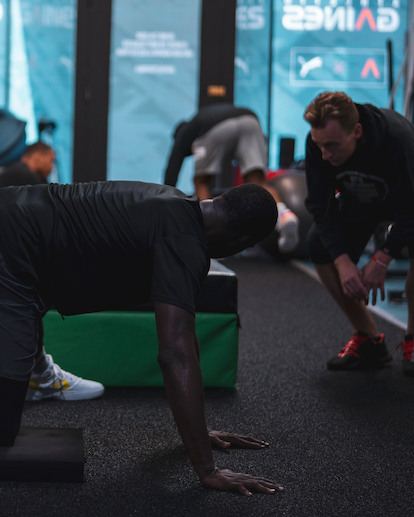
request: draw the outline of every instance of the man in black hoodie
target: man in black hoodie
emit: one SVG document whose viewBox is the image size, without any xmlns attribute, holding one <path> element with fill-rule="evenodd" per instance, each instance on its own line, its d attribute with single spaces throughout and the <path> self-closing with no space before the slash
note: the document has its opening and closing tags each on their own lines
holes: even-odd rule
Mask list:
<svg viewBox="0 0 414 517">
<path fill-rule="evenodd" d="M 409 315 L 406 334 L 402 343 L 403 353 L 403 374 L 414 376 L 413 352 L 414 310 L 414 127 L 402 116 L 391 110 L 377 108 L 369 104 L 355 104 L 344 92 L 325 92 L 316 97 L 306 109 L 304 117 L 311 127 L 306 146 L 306 172 L 308 191 L 306 206 L 315 219 L 308 236 L 308 246 L 311 259 L 322 282 L 347 317 L 354 330 L 354 335 L 338 355 L 327 362 L 328 369 L 347 370 L 369 365 L 381 366 L 392 360 L 385 343 L 384 334 L 380 334 L 366 306 L 372 289 L 372 304 L 376 303 L 377 289 L 385 299 L 384 284 L 388 264 L 407 245 L 411 262 L 405 286 Z M 356 265 L 368 241 L 379 223 L 384 221 L 393 221 L 392 228 L 370 262 L 360 269 Z"/>
</svg>

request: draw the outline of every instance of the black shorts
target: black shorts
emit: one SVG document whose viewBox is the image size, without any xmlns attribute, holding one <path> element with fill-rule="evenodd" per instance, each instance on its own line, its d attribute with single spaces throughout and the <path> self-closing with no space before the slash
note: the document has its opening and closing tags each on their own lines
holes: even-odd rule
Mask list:
<svg viewBox="0 0 414 517">
<path fill-rule="evenodd" d="M 376 217 L 369 215 L 360 215 L 344 216 L 340 219 L 343 230 L 348 254 L 353 262 L 356 264 L 363 252 L 370 238 L 376 230 L 378 225 L 383 222 L 392 222 L 393 217 Z M 316 264 L 325 264 L 332 263 L 333 259 L 328 251 L 324 246 L 315 230 L 315 224 L 313 224 L 310 229 L 307 236 L 307 245 L 311 261 Z M 414 240 L 407 244 L 410 259 L 414 259 Z"/>
<path fill-rule="evenodd" d="M 39 323 L 48 309 L 39 293 L 32 286 L 24 284 L 21 280 L 17 279 L 9 269 L 2 254 L 0 252 L 0 377 L 20 381 L 29 381 L 35 362 L 35 357 L 38 349 L 39 329 Z"/>
</svg>

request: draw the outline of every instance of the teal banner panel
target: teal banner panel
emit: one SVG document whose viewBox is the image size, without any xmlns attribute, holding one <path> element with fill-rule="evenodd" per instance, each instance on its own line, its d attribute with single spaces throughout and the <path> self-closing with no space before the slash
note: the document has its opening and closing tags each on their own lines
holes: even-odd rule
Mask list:
<svg viewBox="0 0 414 517">
<path fill-rule="evenodd" d="M 269 94 L 271 35 L 271 0 L 238 0 L 236 12 L 236 36 L 234 104 L 241 107 L 247 107 L 256 113 L 260 121 L 264 135 L 269 136 L 268 118 L 269 108 Z"/>
<path fill-rule="evenodd" d="M 179 122 L 192 116 L 197 111 L 198 91 L 201 0 L 114 0 L 113 5 L 111 53 L 109 128 L 108 133 L 108 164 L 107 177 L 111 180 L 135 180 L 162 183 L 169 152 L 173 144 L 173 129 Z M 191 159 L 187 159 L 181 172 L 177 186 L 187 193 L 193 192 Z"/>
<path fill-rule="evenodd" d="M 344 91 L 356 102 L 373 104 L 379 107 L 387 107 L 389 86 L 387 41 L 391 40 L 393 48 L 393 76 L 396 77 L 403 61 L 405 33 L 407 28 L 408 9 L 407 0 L 274 0 L 274 29 L 273 52 L 270 168 L 278 168 L 278 142 L 281 136 L 290 136 L 296 138 L 296 158 L 304 157 L 304 145 L 309 126 L 303 119 L 304 110 L 314 97 L 324 91 Z M 395 110 L 402 112 L 402 88 L 399 88 L 395 103 Z"/>
<path fill-rule="evenodd" d="M 26 128 L 27 143 L 31 144 L 39 138 L 38 125 L 42 119 L 53 121 L 56 125 L 56 131 L 42 134 L 41 139 L 53 147 L 56 155 L 56 163 L 49 180 L 54 182 L 69 183 L 72 177 L 72 152 L 74 97 L 76 14 L 76 0 L 0 0 L 0 107 L 7 109 L 17 117 L 27 123 Z"/>
<path fill-rule="evenodd" d="M 53 134 L 42 138 L 53 147 L 56 155 L 56 166 L 49 180 L 66 184 L 72 181 L 72 160 L 73 138 L 75 57 L 76 19 L 76 0 L 26 0 L 21 3 L 21 12 L 25 47 L 29 72 L 30 88 L 36 123 L 43 119 L 53 120 L 56 124 L 56 129 Z"/>
</svg>

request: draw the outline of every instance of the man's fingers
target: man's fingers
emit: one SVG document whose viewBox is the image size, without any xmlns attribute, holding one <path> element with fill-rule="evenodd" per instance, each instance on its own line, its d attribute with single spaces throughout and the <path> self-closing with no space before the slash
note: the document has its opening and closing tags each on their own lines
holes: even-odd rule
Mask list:
<svg viewBox="0 0 414 517">
<path fill-rule="evenodd" d="M 377 292 L 377 288 L 374 288 L 373 286 L 372 291 L 372 305 L 376 305 Z"/>
<path fill-rule="evenodd" d="M 240 435 L 232 433 L 228 433 L 217 431 L 209 431 L 210 440 L 213 445 L 216 445 L 221 448 L 227 448 L 231 445 L 238 447 L 246 448 L 259 449 L 264 448 L 269 446 L 269 444 L 263 440 L 259 440 L 253 437 L 249 436 Z"/>
<path fill-rule="evenodd" d="M 243 483 L 234 483 L 231 488 L 232 490 L 236 490 L 243 494 L 244 495 L 248 496 L 252 496 L 252 493 L 245 487 Z"/>
<path fill-rule="evenodd" d="M 256 445 L 260 447 L 268 447 L 269 445 L 269 443 L 264 441 L 265 440 L 259 440 L 249 436 L 245 436 L 241 437 L 244 443 L 254 445 Z"/>
<path fill-rule="evenodd" d="M 222 449 L 227 448 L 228 448 L 231 446 L 231 442 L 220 439 L 218 436 L 210 435 L 210 441 L 212 445 Z"/>
<path fill-rule="evenodd" d="M 235 473 L 227 469 L 223 470 L 216 469 L 213 473 L 203 480 L 202 484 L 206 487 L 222 490 L 232 490 L 240 492 L 241 494 L 251 496 L 251 491 L 255 491 L 268 494 L 272 494 L 276 492 L 280 492 L 284 490 L 278 483 L 261 477 L 255 477 L 248 474 L 240 473 Z"/>
<path fill-rule="evenodd" d="M 257 478 L 253 478 L 244 480 L 237 485 L 237 491 L 242 485 L 245 490 L 249 492 L 245 495 L 252 495 L 250 491 L 254 491 L 268 494 L 272 494 L 284 490 L 284 488 L 277 484 L 272 482 L 263 481 Z"/>
<path fill-rule="evenodd" d="M 234 445 L 246 448 L 256 448 L 256 449 L 268 447 L 270 445 L 269 444 L 263 441 L 259 441 L 254 439 L 250 440 L 245 438 L 238 437 L 234 438 L 233 438 L 231 443 Z"/>
<path fill-rule="evenodd" d="M 268 480 L 264 478 L 259 478 L 253 477 L 252 479 L 248 480 L 245 481 L 245 485 L 250 489 L 254 489 L 259 486 L 263 488 L 268 489 L 278 490 L 282 491 L 283 489 L 280 484 L 273 482 L 275 481 Z"/>
</svg>

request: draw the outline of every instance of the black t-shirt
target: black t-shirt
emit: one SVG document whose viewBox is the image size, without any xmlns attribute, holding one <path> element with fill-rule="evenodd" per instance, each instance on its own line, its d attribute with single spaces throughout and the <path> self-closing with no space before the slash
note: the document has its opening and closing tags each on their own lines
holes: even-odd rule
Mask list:
<svg viewBox="0 0 414 517">
<path fill-rule="evenodd" d="M 0 188 L 0 248 L 9 266 L 16 276 L 38 289 L 48 302 L 54 304 L 61 314 L 67 315 L 121 308 L 149 300 L 165 302 L 195 313 L 194 299 L 209 269 L 209 252 L 198 198 L 186 195 L 173 187 L 137 182 L 113 182 L 83 183 L 68 185 L 42 185 Z"/>
<path fill-rule="evenodd" d="M 0 187 L 13 186 L 33 185 L 42 184 L 47 184 L 47 180 L 35 172 L 32 172 L 26 164 L 22 162 L 18 161 L 6 166 L 0 167 Z"/>
</svg>

